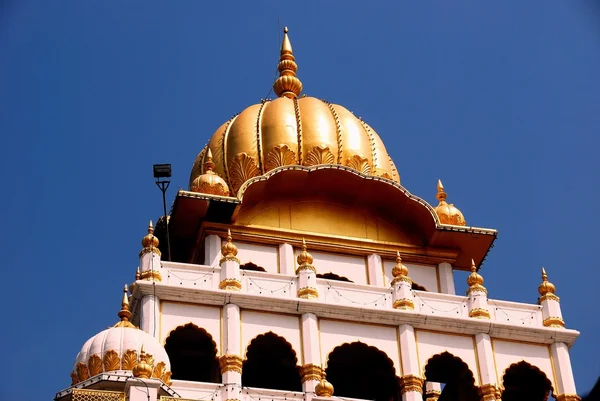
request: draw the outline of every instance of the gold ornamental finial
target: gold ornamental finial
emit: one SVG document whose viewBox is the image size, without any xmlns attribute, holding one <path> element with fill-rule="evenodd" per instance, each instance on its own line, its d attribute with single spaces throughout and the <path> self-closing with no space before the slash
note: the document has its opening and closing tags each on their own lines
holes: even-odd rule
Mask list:
<svg viewBox="0 0 600 401">
<path fill-rule="evenodd" d="M 143 248 L 139 256 L 141 257 L 145 254 L 151 252 L 155 253 L 160 256 L 162 254 L 158 248 L 159 242 L 158 238 L 154 234 L 154 230 L 152 220 L 150 220 L 148 227 L 148 235 L 144 236 L 141 243 L 142 243 Z"/>
<path fill-rule="evenodd" d="M 311 254 L 307 251 L 307 245 L 305 240 L 303 237 L 302 242 L 302 250 L 300 254 L 298 255 L 297 259 L 297 263 L 301 266 L 305 265 L 309 265 L 313 263 L 313 258 Z"/>
<path fill-rule="evenodd" d="M 452 225 L 465 226 L 466 222 L 464 216 L 461 211 L 452 204 L 449 204 L 446 202 L 447 196 L 442 183 L 438 178 L 437 188 L 437 192 L 436 197 L 439 202 L 438 206 L 435 209 L 436 214 L 438 215 L 439 219 L 442 224 L 448 224 Z"/>
<path fill-rule="evenodd" d="M 556 288 L 555 288 L 554 284 L 548 281 L 548 277 L 544 268 L 542 266 L 542 282 L 538 288 L 539 293 L 542 297 L 548 294 L 555 294 L 555 292 Z"/>
<path fill-rule="evenodd" d="M 326 380 L 325 375 L 323 375 L 323 376 L 318 384 L 316 385 L 315 390 L 316 395 L 320 397 L 332 397 L 332 396 L 334 392 L 334 388 L 332 384 Z"/>
<path fill-rule="evenodd" d="M 204 167 L 205 173 L 209 172 L 213 172 L 215 165 L 212 158 L 212 152 L 210 148 L 207 148 L 206 161 L 205 159 Z"/>
<path fill-rule="evenodd" d="M 486 289 L 483 285 L 484 281 L 483 277 L 477 273 L 477 267 L 473 259 L 471 261 L 471 273 L 467 279 L 467 284 L 469 285 L 469 289 L 467 291 L 467 295 L 474 291 L 479 291 L 487 293 Z"/>
<path fill-rule="evenodd" d="M 125 285 L 123 291 L 123 295 L 121 305 L 121 309 L 118 313 L 120 320 L 114 327 L 123 327 L 136 328 L 129 320 L 131 319 L 132 315 L 129 308 L 129 302 L 127 292 L 128 294 L 128 287 L 129 286 Z"/>
<path fill-rule="evenodd" d="M 203 166 L 204 173 L 195 178 L 190 185 L 190 191 L 212 195 L 226 196 L 230 195 L 229 187 L 223 178 L 213 171 L 215 167 L 215 163 L 213 161 L 211 147 L 206 148 L 205 160 Z"/>
<path fill-rule="evenodd" d="M 238 251 L 237 247 L 233 244 L 232 240 L 232 236 L 229 228 L 228 231 L 226 241 L 222 246 L 221 250 L 222 256 L 223 256 L 222 261 L 227 260 L 237 260 L 236 256 L 238 252 Z"/>
<path fill-rule="evenodd" d="M 275 82 L 273 86 L 274 90 L 278 97 L 297 98 L 302 90 L 302 82 L 297 78 L 296 73 L 298 68 L 293 53 L 291 43 L 288 36 L 288 28 L 284 27 L 284 36 L 281 47 L 280 56 L 280 61 L 278 65 L 278 68 L 280 75 Z"/>
<path fill-rule="evenodd" d="M 408 276 L 408 268 L 402 263 L 402 259 L 399 251 L 397 251 L 396 263 L 392 270 L 392 274 L 394 278 L 392 282 L 392 285 L 400 281 L 404 281 L 408 282 L 412 285 L 412 280 Z"/>
<path fill-rule="evenodd" d="M 139 360 L 137 364 L 133 369 L 133 373 L 134 377 L 140 378 L 144 378 L 149 379 L 152 375 L 153 367 L 150 361 L 152 359 L 152 355 L 146 353 L 144 350 L 143 344 L 140 351 L 140 356 Z"/>
</svg>

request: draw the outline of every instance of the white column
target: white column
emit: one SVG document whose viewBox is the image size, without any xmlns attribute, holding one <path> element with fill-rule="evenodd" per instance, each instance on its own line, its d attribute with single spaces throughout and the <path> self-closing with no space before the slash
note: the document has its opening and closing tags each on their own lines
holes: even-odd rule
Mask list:
<svg viewBox="0 0 600 401">
<path fill-rule="evenodd" d="M 158 390 L 161 384 L 161 381 L 157 379 L 137 378 L 130 378 L 126 380 L 125 391 L 128 401 L 158 401 Z"/>
<path fill-rule="evenodd" d="M 369 283 L 371 285 L 382 287 L 384 286 L 384 282 L 383 265 L 381 256 L 376 254 L 372 254 L 367 257 L 367 268 Z"/>
<path fill-rule="evenodd" d="M 479 389 L 482 401 L 494 401 L 496 398 L 497 383 L 495 362 L 491 342 L 490 336 L 484 333 L 480 333 L 475 336 L 477 357 L 479 362 L 479 366 L 481 381 L 481 385 Z"/>
<path fill-rule="evenodd" d="M 424 380 L 420 375 L 420 371 L 417 353 L 417 345 L 413 327 L 407 324 L 399 326 L 402 374 L 400 381 L 402 401 L 423 401 L 422 389 Z"/>
<path fill-rule="evenodd" d="M 241 356 L 241 330 L 240 307 L 234 304 L 226 304 L 223 308 L 223 319 L 222 323 L 223 337 L 223 354 L 220 358 L 220 365 L 222 377 L 222 382 L 230 385 L 223 388 L 222 399 L 227 400 L 239 399 L 239 392 L 241 388 L 241 379 L 243 360 Z"/>
<path fill-rule="evenodd" d="M 151 335 L 158 339 L 160 338 L 160 334 L 158 331 L 158 323 L 160 320 L 160 302 L 158 296 L 147 295 L 142 298 L 141 303 L 141 307 L 140 328 Z"/>
<path fill-rule="evenodd" d="M 292 245 L 285 243 L 279 245 L 279 259 L 280 273 L 283 274 L 292 276 L 295 275 L 295 271 L 294 250 Z"/>
<path fill-rule="evenodd" d="M 551 355 L 555 371 L 557 384 L 555 398 L 559 401 L 559 396 L 563 396 L 576 395 L 577 393 L 573 374 L 568 347 L 565 343 L 555 343 L 550 346 L 551 351 Z"/>
<path fill-rule="evenodd" d="M 452 266 L 448 263 L 445 262 L 438 265 L 438 270 L 440 290 L 441 293 L 450 294 L 454 295 L 455 293 L 454 279 Z"/>
<path fill-rule="evenodd" d="M 204 251 L 205 257 L 204 264 L 208 266 L 215 267 L 219 265 L 219 261 L 221 256 L 220 249 L 221 251 L 221 238 L 217 235 L 210 235 L 205 238 L 204 243 Z"/>
<path fill-rule="evenodd" d="M 316 386 L 321 379 L 323 372 L 320 351 L 318 320 L 315 314 L 309 313 L 304 313 L 301 318 L 302 329 L 301 331 L 302 339 L 301 337 L 303 352 L 303 365 L 301 370 L 303 387 L 303 392 L 314 392 Z"/>
</svg>

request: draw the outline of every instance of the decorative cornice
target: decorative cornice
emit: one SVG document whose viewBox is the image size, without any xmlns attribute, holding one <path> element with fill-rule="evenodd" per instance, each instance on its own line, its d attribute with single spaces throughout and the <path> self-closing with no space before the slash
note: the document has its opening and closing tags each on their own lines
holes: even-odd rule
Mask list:
<svg viewBox="0 0 600 401">
<path fill-rule="evenodd" d="M 484 384 L 478 387 L 478 392 L 481 397 L 481 401 L 496 401 L 497 399 L 497 395 L 498 395 L 500 391 L 498 387 L 496 385 L 492 384 Z"/>
<path fill-rule="evenodd" d="M 241 374 L 242 372 L 243 361 L 241 357 L 237 355 L 231 354 L 227 354 L 219 357 L 219 363 L 221 371 L 221 374 L 230 371 L 236 372 Z"/>
<path fill-rule="evenodd" d="M 560 302 L 560 298 L 554 294 L 550 293 L 548 293 L 544 295 L 539 297 L 538 300 L 538 304 L 540 304 L 545 301 L 553 301 Z"/>
<path fill-rule="evenodd" d="M 148 246 L 150 247 L 145 247 L 140 251 L 139 256 L 140 258 L 144 255 L 148 253 L 153 253 L 161 257 L 161 252 L 158 247 Z"/>
<path fill-rule="evenodd" d="M 162 281 L 162 277 L 158 270 L 147 270 L 146 271 L 142 271 L 140 274 L 140 280 L 153 281 Z"/>
<path fill-rule="evenodd" d="M 223 290 L 236 291 L 240 291 L 242 288 L 242 284 L 240 280 L 233 278 L 226 278 L 219 283 L 219 289 Z"/>
<path fill-rule="evenodd" d="M 417 392 L 421 394 L 423 393 L 423 389 L 424 379 L 420 377 L 413 375 L 407 375 L 399 378 L 399 382 L 402 396 L 408 392 Z"/>
<path fill-rule="evenodd" d="M 468 288 L 466 294 L 469 295 L 473 292 L 481 292 L 485 294 L 486 296 L 488 295 L 488 291 L 487 290 L 484 286 L 476 284 Z"/>
<path fill-rule="evenodd" d="M 581 401 L 581 397 L 577 396 L 579 395 L 571 394 L 563 394 L 561 395 L 556 395 L 555 397 L 556 401 Z"/>
<path fill-rule="evenodd" d="M 565 323 L 563 319 L 559 317 L 549 317 L 543 320 L 543 325 L 546 327 L 560 328 L 564 328 L 565 327 Z"/>
<path fill-rule="evenodd" d="M 301 367 L 301 378 L 303 384 L 307 381 L 320 381 L 324 374 L 324 370 L 319 366 L 312 364 L 306 364 Z"/>
</svg>

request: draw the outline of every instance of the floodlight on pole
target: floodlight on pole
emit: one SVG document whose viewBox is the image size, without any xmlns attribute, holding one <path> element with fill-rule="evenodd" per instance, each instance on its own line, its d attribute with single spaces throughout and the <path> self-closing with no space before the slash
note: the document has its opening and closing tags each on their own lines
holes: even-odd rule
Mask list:
<svg viewBox="0 0 600 401">
<path fill-rule="evenodd" d="M 168 225 L 166 205 L 166 191 L 169 187 L 171 175 L 171 164 L 155 164 L 153 167 L 153 171 L 156 185 L 158 186 L 162 193 L 163 204 L 164 220 L 166 229 L 167 245 L 167 260 L 171 261 L 170 242 L 169 229 Z"/>
</svg>

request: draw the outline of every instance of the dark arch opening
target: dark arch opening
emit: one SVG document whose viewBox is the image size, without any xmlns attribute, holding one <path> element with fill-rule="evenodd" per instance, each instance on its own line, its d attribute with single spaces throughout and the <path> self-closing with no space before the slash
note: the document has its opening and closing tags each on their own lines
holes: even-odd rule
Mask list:
<svg viewBox="0 0 600 401">
<path fill-rule="evenodd" d="M 211 336 L 203 329 L 191 323 L 185 325 L 178 327 L 170 333 L 165 343 L 165 349 L 169 357 L 171 363 L 172 379 L 179 380 L 220 383 L 221 381 L 221 376 L 219 364 L 217 356 L 217 347 Z"/>
<path fill-rule="evenodd" d="M 552 384 L 545 374 L 538 368 L 524 361 L 521 361 L 510 366 L 505 372 L 503 379 L 503 385 L 504 389 L 502 395 L 502 401 L 543 401 L 547 400 L 549 395 L 552 390 Z"/>
<path fill-rule="evenodd" d="M 414 282 L 412 282 L 411 288 L 412 290 L 427 291 L 426 288 Z"/>
<path fill-rule="evenodd" d="M 255 264 L 251 262 L 249 262 L 242 265 L 240 265 L 240 269 L 245 270 L 251 271 L 255 271 L 266 272 L 266 270 L 262 267 Z"/>
<path fill-rule="evenodd" d="M 344 276 L 340 276 L 334 273 L 330 272 L 329 273 L 319 274 L 316 275 L 317 278 L 340 281 L 349 282 L 353 283 L 353 281 Z"/>
<path fill-rule="evenodd" d="M 367 345 L 361 342 L 345 343 L 337 347 L 329 354 L 326 371 L 327 380 L 334 385 L 335 396 L 382 401 L 398 401 L 399 386 L 393 363 L 384 352 L 375 347 Z"/>
<path fill-rule="evenodd" d="M 447 352 L 435 355 L 429 359 L 425 367 L 425 380 L 431 382 L 436 382 L 442 384 L 442 391 L 439 400 L 450 401 L 480 401 L 477 389 L 475 386 L 475 380 L 473 374 L 466 363 L 459 358 Z"/>
<path fill-rule="evenodd" d="M 302 386 L 296 354 L 291 345 L 283 338 L 271 332 L 269 332 L 258 336 L 252 340 L 248 347 L 242 371 L 242 385 L 246 387 L 254 387 L 271 389 L 297 391 L 302 392 Z"/>
</svg>

